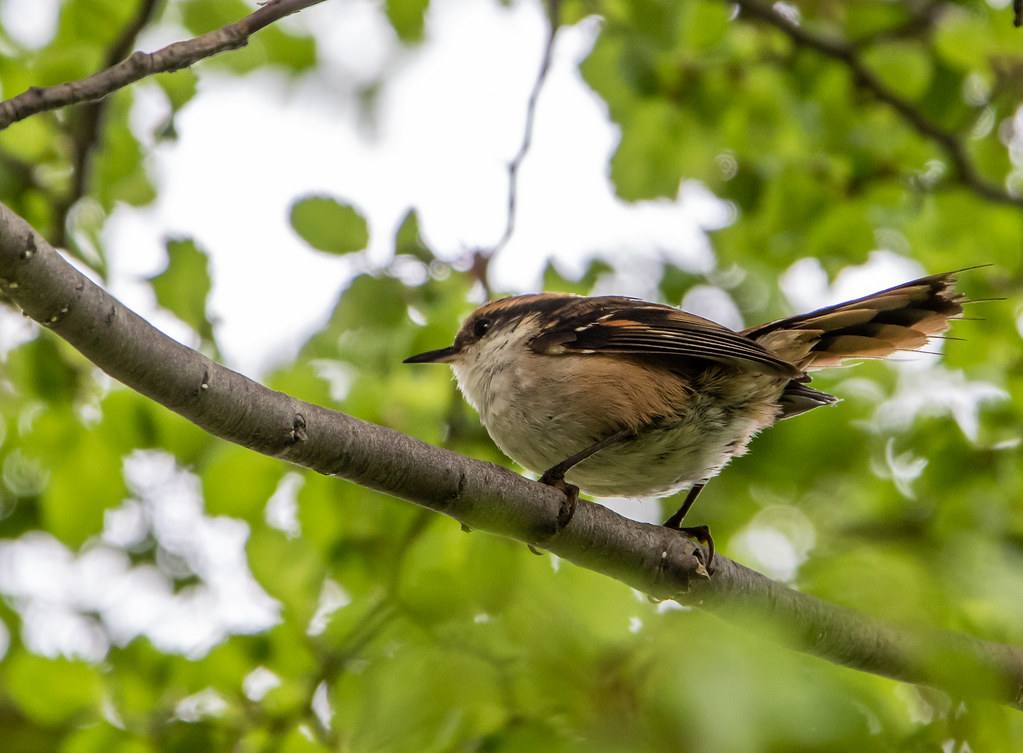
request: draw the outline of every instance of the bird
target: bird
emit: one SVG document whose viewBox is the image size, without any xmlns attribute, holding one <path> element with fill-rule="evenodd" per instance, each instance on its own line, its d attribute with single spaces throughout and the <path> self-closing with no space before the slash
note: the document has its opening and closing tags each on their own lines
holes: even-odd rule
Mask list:
<svg viewBox="0 0 1023 753">
<path fill-rule="evenodd" d="M 505 455 L 567 495 L 557 520 L 558 531 L 571 520 L 579 493 L 600 497 L 664 497 L 689 490 L 678 511 L 663 523 L 708 544 L 707 568 L 713 566 L 714 544 L 707 526 L 682 526 L 701 489 L 734 458 L 745 454 L 752 437 L 775 423 L 839 401 L 837 397 L 809 386 L 812 372 L 841 365 L 849 359 L 881 359 L 900 352 L 919 350 L 961 318 L 965 297 L 955 290 L 957 271 L 923 277 L 860 298 L 738 331 L 669 305 L 613 295 L 591 297 L 549 292 L 506 297 L 481 305 L 464 321 L 450 346 L 408 357 L 404 363 L 448 363 L 466 401 L 476 410 L 489 435 Z"/>
</svg>

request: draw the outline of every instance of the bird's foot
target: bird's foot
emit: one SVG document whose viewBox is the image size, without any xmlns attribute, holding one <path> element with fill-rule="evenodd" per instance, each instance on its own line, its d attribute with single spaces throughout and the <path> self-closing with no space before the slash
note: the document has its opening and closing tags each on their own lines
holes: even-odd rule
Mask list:
<svg viewBox="0 0 1023 753">
<path fill-rule="evenodd" d="M 559 490 L 564 494 L 565 498 L 560 507 L 558 513 L 555 534 L 563 529 L 571 520 L 574 514 L 580 493 L 579 487 L 565 481 L 564 472 L 558 465 L 546 471 L 540 478 L 539 482 Z"/>
<path fill-rule="evenodd" d="M 704 566 L 709 574 L 713 574 L 714 571 L 713 564 L 715 552 L 715 545 L 709 527 L 705 525 L 688 527 L 684 527 L 676 525 L 668 525 L 673 522 L 670 518 L 664 525 L 664 527 L 675 529 L 707 547 L 707 560 Z M 701 551 L 697 550 L 697 556 L 703 557 Z"/>
</svg>

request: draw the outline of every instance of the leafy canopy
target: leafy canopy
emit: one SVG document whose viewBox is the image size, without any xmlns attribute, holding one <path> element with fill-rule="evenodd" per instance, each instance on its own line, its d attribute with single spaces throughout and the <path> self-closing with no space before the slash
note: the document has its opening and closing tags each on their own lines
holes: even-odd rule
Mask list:
<svg viewBox="0 0 1023 753">
<path fill-rule="evenodd" d="M 854 673 L 784 650 L 752 626 L 743 631 L 700 612 L 652 605 L 620 585 L 350 484 L 312 475 L 216 441 L 165 410 L 103 378 L 71 348 L 4 311 L 1 318 L 19 338 L 0 355 L 0 646 L 0 734 L 6 750 L 547 750 L 1018 750 L 1023 743 L 1020 714 Z M 1023 621 L 1023 464 L 1019 448 L 1023 390 L 1019 107 L 1023 41 L 1005 10 L 980 2 L 819 2 L 775 6 L 791 24 L 768 23 L 758 3 L 564 1 L 561 24 L 599 14 L 602 31 L 580 70 L 622 133 L 608 169 L 618 193 L 628 201 L 676 195 L 681 180 L 699 180 L 735 207 L 735 221 L 711 237 L 721 271 L 705 276 L 664 263 L 655 282 L 662 299 L 676 304 L 697 283 L 724 290 L 750 324 L 788 313 L 778 280 L 809 258 L 830 281 L 881 249 L 933 272 L 989 263 L 961 280 L 984 320 L 957 323 L 941 364 L 924 370 L 867 365 L 821 378 L 845 402 L 773 428 L 705 492 L 694 514 L 711 526 L 724 551 L 822 598 L 896 621 L 1020 643 Z M 290 220 L 299 237 L 356 271 L 326 324 L 264 381 L 272 387 L 482 459 L 505 463 L 441 368 L 401 366 L 404 356 L 446 344 L 481 292 L 468 260 L 437 257 L 411 208 L 394 237 L 394 258 L 382 264 L 366 256 L 370 228 L 357 207 L 360 197 L 339 198 L 312 187 L 293 204 Z M 101 229 L 116 204 L 146 205 L 159 189 L 129 118 L 135 94 L 130 87 L 110 97 L 94 139 L 85 135 L 85 107 L 34 117 L 0 133 L 0 198 L 103 277 L 111 271 Z M 3 96 L 91 74 L 135 11 L 133 3 L 66 0 L 52 42 L 26 50 L 0 28 Z M 246 48 L 155 79 L 167 96 L 167 114 L 153 138 L 175 138 L 174 123 L 210 72 L 241 77 L 269 66 L 294 76 L 329 64 L 312 36 L 279 24 L 257 35 Z M 169 241 L 167 270 L 150 280 L 156 303 L 194 331 L 199 346 L 216 354 L 216 327 L 207 307 L 212 281 L 202 238 Z M 220 575 L 160 520 L 182 499 L 201 500 L 208 524 L 232 530 L 254 579 L 220 589 Z M 252 587 L 265 607 L 257 620 L 238 613 L 188 652 L 186 620 L 167 638 L 144 594 L 174 614 Z M 243 2 L 168 1 L 158 21 L 199 35 L 250 11 Z M 414 45 L 431 32 L 423 0 L 390 0 L 379 8 L 404 44 Z M 584 293 L 611 284 L 628 258 L 610 258 L 567 280 L 552 261 L 544 287 Z M 73 628 L 79 642 L 47 642 L 45 626 Z M 88 152 L 87 176 L 76 189 L 77 149 Z M 119 586 L 105 594 L 86 587 L 98 581 Z M 166 485 L 149 489 L 161 461 Z M 19 578 L 12 565 L 37 563 Z"/>
</svg>

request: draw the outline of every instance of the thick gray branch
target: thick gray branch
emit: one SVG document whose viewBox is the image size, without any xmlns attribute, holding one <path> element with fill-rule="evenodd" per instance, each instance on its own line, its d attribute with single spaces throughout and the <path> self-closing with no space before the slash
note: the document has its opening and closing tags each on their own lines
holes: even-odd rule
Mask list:
<svg viewBox="0 0 1023 753">
<path fill-rule="evenodd" d="M 251 34 L 278 20 L 324 0 L 272 0 L 237 22 L 188 40 L 177 42 L 153 53 L 136 52 L 121 62 L 84 79 L 44 88 L 34 86 L 21 94 L 0 103 L 0 130 L 16 122 L 34 114 L 81 102 L 96 101 L 127 85 L 153 74 L 180 70 L 213 55 L 245 46 Z"/>
<path fill-rule="evenodd" d="M 23 220 L 0 203 L 0 289 L 30 317 L 61 336 L 107 373 L 218 437 L 326 474 L 334 475 L 441 512 L 469 526 L 540 545 L 568 561 L 615 578 L 657 598 L 673 598 L 737 622 L 780 628 L 798 649 L 847 666 L 909 682 L 929 684 L 960 695 L 985 697 L 1020 706 L 1023 683 L 1023 651 L 957 634 L 903 630 L 788 589 L 718 554 L 713 578 L 701 578 L 696 545 L 676 532 L 628 520 L 601 506 L 581 500 L 571 523 L 558 533 L 552 529 L 563 495 L 500 467 L 422 443 L 400 433 L 269 390 L 163 335 L 74 269 Z"/>
</svg>

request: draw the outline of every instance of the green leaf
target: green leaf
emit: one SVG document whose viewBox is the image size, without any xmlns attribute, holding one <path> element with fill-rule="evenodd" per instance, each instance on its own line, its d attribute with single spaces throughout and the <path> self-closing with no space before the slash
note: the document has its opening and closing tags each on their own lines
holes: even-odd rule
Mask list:
<svg viewBox="0 0 1023 753">
<path fill-rule="evenodd" d="M 187 324 L 206 342 L 213 343 L 215 338 L 212 325 L 207 314 L 207 301 L 211 288 L 208 257 L 191 239 L 167 241 L 167 249 L 169 260 L 167 269 L 150 279 L 159 305 L 170 311 Z"/>
<path fill-rule="evenodd" d="M 990 65 L 989 60 L 991 49 L 992 36 L 990 27 L 981 16 L 959 12 L 943 18 L 945 22 L 940 24 L 934 37 L 935 51 L 946 61 L 964 70 L 983 69 Z"/>
<path fill-rule="evenodd" d="M 80 546 L 90 537 L 102 532 L 105 510 L 119 505 L 127 492 L 122 473 L 122 458 L 100 443 L 90 441 L 89 436 L 80 436 L 74 446 L 68 447 L 64 457 L 51 464 L 51 477 L 40 501 L 47 529 L 70 546 Z"/>
<path fill-rule="evenodd" d="M 101 403 L 103 419 L 99 425 L 92 428 L 93 435 L 101 439 L 117 452 L 125 456 L 136 449 L 159 448 L 173 454 L 183 466 L 194 465 L 218 441 L 195 425 L 160 405 L 127 388 L 119 387 L 111 390 Z"/>
<path fill-rule="evenodd" d="M 3 373 L 20 395 L 29 398 L 37 398 L 50 403 L 68 403 L 76 397 L 82 388 L 82 371 L 75 359 L 66 357 L 66 344 L 51 335 L 37 338 L 12 351 L 3 367 Z"/>
<path fill-rule="evenodd" d="M 209 3 L 202 0 L 188 0 L 177 5 L 185 26 L 189 32 L 196 35 L 206 33 L 235 22 L 239 20 L 252 12 L 252 8 L 241 0 L 220 0 L 215 3 Z"/>
<path fill-rule="evenodd" d="M 429 5 L 429 0 L 387 0 L 385 9 L 388 19 L 402 41 L 407 44 L 422 41 L 425 23 L 425 15 Z"/>
<path fill-rule="evenodd" d="M 272 63 L 292 73 L 300 73 L 314 67 L 317 61 L 317 50 L 315 38 L 307 36 L 299 36 L 286 32 L 281 26 L 273 25 L 263 30 L 253 38 L 265 49 L 265 57 Z"/>
<path fill-rule="evenodd" d="M 903 96 L 915 99 L 925 91 L 931 79 L 933 66 L 928 51 L 913 43 L 896 43 L 877 47 L 867 51 L 863 58 L 870 68 L 874 69 L 886 84 Z"/>
<path fill-rule="evenodd" d="M 244 48 L 226 55 L 218 55 L 206 63 L 226 68 L 238 74 L 250 72 L 268 64 L 274 64 L 293 72 L 303 71 L 314 65 L 317 59 L 315 42 L 311 37 L 294 35 L 276 24 L 267 27 L 252 35 Z M 239 0 L 221 0 L 211 3 L 206 0 L 188 0 L 177 6 L 187 29 L 197 35 L 209 32 L 239 21 L 253 12 L 254 8 Z"/>
<path fill-rule="evenodd" d="M 676 5 L 682 13 L 682 43 L 685 47 L 701 52 L 706 52 L 721 44 L 730 27 L 729 18 L 733 11 L 732 7 L 717 0 L 692 0 Z"/>
<path fill-rule="evenodd" d="M 623 128 L 621 141 L 611 161 L 611 176 L 618 194 L 626 200 L 634 201 L 676 195 L 683 177 L 692 177 L 698 165 L 686 160 L 684 152 L 679 148 L 698 129 L 695 123 L 689 121 L 686 114 L 669 103 L 659 99 L 646 99 L 632 110 L 630 120 Z"/>
<path fill-rule="evenodd" d="M 349 287 L 343 294 L 331 318 L 331 326 L 341 331 L 349 329 L 365 328 L 376 331 L 389 331 L 407 320 L 407 288 L 397 279 L 385 276 L 361 275 L 354 279 Z M 367 311 L 373 311 L 371 318 L 366 316 Z"/>
<path fill-rule="evenodd" d="M 424 242 L 420 233 L 418 214 L 415 209 L 410 209 L 406 214 L 401 223 L 395 237 L 395 255 L 403 254 L 412 256 L 427 264 L 435 260 L 433 252 Z"/>
<path fill-rule="evenodd" d="M 279 744 L 280 753 L 321 753 L 329 749 L 312 739 L 311 739 L 305 724 L 301 724 L 294 727 L 284 735 Z"/>
<path fill-rule="evenodd" d="M 289 622 L 295 625 L 306 625 L 313 614 L 325 574 L 324 565 L 313 548 L 302 538 L 289 538 L 285 533 L 272 529 L 265 528 L 254 530 L 247 544 L 247 552 L 253 574 L 270 595 L 282 601 L 287 609 Z"/>
<path fill-rule="evenodd" d="M 150 741 L 142 739 L 130 732 L 105 724 L 100 724 L 74 730 L 66 739 L 60 750 L 63 753 L 150 753 L 158 749 Z"/>
<path fill-rule="evenodd" d="M 576 280 L 572 280 L 563 276 L 553 261 L 548 263 L 543 273 L 543 289 L 546 291 L 571 293 L 581 295 L 589 295 L 600 277 L 613 271 L 612 267 L 605 261 L 598 259 L 592 261 L 582 275 Z"/>
<path fill-rule="evenodd" d="M 202 472 L 202 482 L 207 511 L 212 515 L 229 515 L 242 518 L 255 524 L 261 521 L 266 504 L 276 488 L 283 471 L 280 463 L 238 446 L 220 444 L 216 453 Z"/>
<path fill-rule="evenodd" d="M 30 425 L 22 426 L 15 450 L 9 453 L 4 463 L 4 482 L 11 491 L 22 496 L 38 496 L 38 510 L 46 530 L 67 544 L 77 547 L 89 537 L 102 530 L 105 509 L 120 503 L 125 493 L 121 455 L 100 437 L 75 420 L 75 414 L 70 408 L 53 406 L 35 416 Z"/>
<path fill-rule="evenodd" d="M 101 699 L 101 683 L 98 669 L 83 662 L 60 659 L 51 660 L 46 658 L 19 651 L 5 661 L 4 670 L 6 691 L 12 701 L 28 716 L 41 725 L 54 725 L 68 722 L 77 715 L 91 708 L 98 712 Z"/>
<path fill-rule="evenodd" d="M 153 79 L 164 91 L 171 105 L 172 111 L 177 112 L 193 99 L 198 89 L 198 77 L 194 70 L 188 69 L 184 69 L 177 71 L 158 75 Z"/>
<path fill-rule="evenodd" d="M 354 207 L 330 197 L 314 196 L 296 201 L 292 206 L 290 217 L 291 224 L 302 239 L 315 249 L 341 255 L 358 251 L 367 247 L 369 243 L 368 223 Z"/>
<path fill-rule="evenodd" d="M 117 202 L 124 202 L 134 206 L 144 206 L 152 201 L 156 194 L 148 173 L 145 169 L 143 151 L 128 122 L 128 115 L 132 105 L 133 96 L 130 90 L 121 90 L 110 96 L 106 109 L 105 125 L 99 150 L 93 155 L 94 164 L 92 172 L 95 183 L 93 193 L 105 211 L 111 212 Z"/>
</svg>

